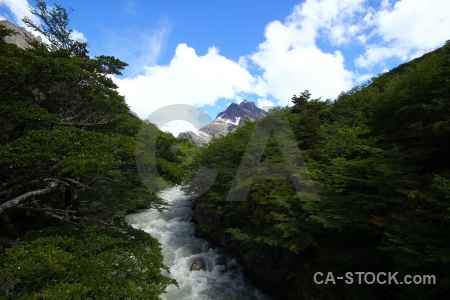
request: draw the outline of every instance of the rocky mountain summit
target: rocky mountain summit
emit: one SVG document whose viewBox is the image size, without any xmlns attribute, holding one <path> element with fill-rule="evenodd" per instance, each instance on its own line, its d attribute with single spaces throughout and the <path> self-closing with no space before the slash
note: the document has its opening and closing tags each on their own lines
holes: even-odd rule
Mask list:
<svg viewBox="0 0 450 300">
<path fill-rule="evenodd" d="M 240 104 L 234 103 L 228 106 L 228 108 L 218 114 L 213 122 L 203 127 L 198 130 L 199 134 L 191 131 L 183 132 L 178 135 L 178 138 L 186 138 L 193 142 L 198 146 L 202 146 L 210 141 L 215 136 L 226 135 L 230 132 L 237 126 L 243 124 L 245 119 L 254 120 L 265 116 L 266 112 L 255 105 L 255 103 L 244 100 Z"/>
<path fill-rule="evenodd" d="M 7 36 L 3 39 L 8 43 L 11 43 L 16 45 L 21 48 L 27 48 L 31 47 L 28 42 L 29 39 L 34 39 L 38 41 L 38 42 L 42 42 L 42 38 L 40 37 L 35 37 L 32 33 L 21 27 L 19 27 L 7 20 L 0 20 L 0 25 L 6 28 L 7 29 L 17 32 L 17 34 L 9 35 L 11 36 Z"/>
</svg>

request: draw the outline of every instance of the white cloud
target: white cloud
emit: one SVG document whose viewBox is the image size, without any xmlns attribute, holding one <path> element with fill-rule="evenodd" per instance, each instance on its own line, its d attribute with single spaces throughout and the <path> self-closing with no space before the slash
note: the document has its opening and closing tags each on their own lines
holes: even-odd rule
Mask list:
<svg viewBox="0 0 450 300">
<path fill-rule="evenodd" d="M 372 74 L 362 74 L 364 75 L 360 75 L 356 78 L 355 83 L 357 84 L 361 84 L 366 82 L 372 79 L 375 76 Z"/>
<path fill-rule="evenodd" d="M 200 106 L 207 105 L 213 105 L 220 98 L 233 99 L 239 92 L 251 91 L 253 78 L 248 71 L 235 62 L 220 55 L 217 48 L 211 47 L 205 55 L 199 57 L 193 49 L 185 44 L 181 44 L 177 47 L 175 55 L 168 66 L 152 66 L 147 68 L 146 74 L 124 79 L 115 78 L 115 82 L 119 87 L 119 92 L 125 95 L 128 103 L 131 107 L 141 118 L 145 118 L 151 113 L 157 109 L 170 104 L 187 104 Z"/>
<path fill-rule="evenodd" d="M 450 9 L 450 0 L 388 0 L 378 1 L 356 0 L 306 0 L 293 8 L 292 12 L 286 19 L 270 22 L 265 29 L 263 42 L 255 46 L 255 53 L 243 53 L 237 62 L 220 55 L 218 48 L 211 47 L 206 54 L 200 55 L 186 44 L 179 44 L 169 65 L 156 65 L 172 28 L 170 20 L 162 18 L 158 26 L 151 28 L 134 27 L 128 26 L 119 31 L 104 30 L 105 41 L 95 41 L 104 47 L 101 52 L 116 56 L 131 65 L 125 71 L 127 78 L 113 78 L 119 87 L 119 92 L 126 96 L 127 102 L 142 119 L 157 109 L 170 104 L 215 105 L 218 99 L 239 100 L 246 98 L 256 98 L 259 106 L 270 105 L 290 105 L 292 95 L 308 89 L 314 98 L 334 98 L 341 92 L 372 77 L 371 73 L 388 68 L 387 62 L 394 58 L 401 61 L 406 61 L 438 47 L 450 38 L 450 18 L 446 17 Z M 31 17 L 26 0 L 0 0 L 0 4 L 9 7 L 18 23 L 26 14 Z M 127 0 L 128 14 L 136 13 L 134 0 Z M 73 36 L 82 41 L 86 37 L 75 30 Z M 343 58 L 349 54 L 357 58 L 350 62 Z M 351 62 L 360 69 L 349 71 Z"/>
<path fill-rule="evenodd" d="M 297 47 L 282 53 L 270 52 L 256 53 L 253 57 L 254 62 L 264 69 L 263 77 L 267 84 L 268 93 L 277 99 L 279 105 L 285 105 L 290 104 L 290 100 L 293 94 L 308 89 L 315 97 L 334 98 L 341 91 L 350 88 L 352 84 L 351 80 L 352 76 L 351 72 L 347 71 L 343 64 L 343 58 L 341 53 L 337 52 L 333 54 L 324 53 L 315 47 Z M 270 43 L 278 43 L 275 39 Z"/>
<path fill-rule="evenodd" d="M 70 35 L 70 38 L 77 41 L 82 42 L 87 42 L 87 38 L 84 35 L 84 34 L 74 29 L 73 30 Z"/>
<path fill-rule="evenodd" d="M 360 20 L 358 20 L 359 16 L 358 12 L 364 11 L 363 3 L 366 1 L 362 0 L 342 0 L 338 1 L 334 0 L 306 0 L 303 4 L 295 6 L 294 11 L 287 19 L 287 23 L 297 28 L 312 42 L 317 37 L 321 35 L 334 45 L 341 45 L 348 42 L 352 38 L 361 30 L 358 24 Z"/>
<path fill-rule="evenodd" d="M 239 104 L 245 100 L 246 100 L 244 96 L 243 98 L 241 95 L 236 95 L 234 98 L 235 102 Z M 229 104 L 231 104 L 230 102 Z"/>
<path fill-rule="evenodd" d="M 9 21 L 12 21 L 18 25 L 18 26 L 25 27 L 26 29 L 26 25 L 22 22 L 22 20 L 25 16 L 29 17 L 32 21 L 39 24 L 39 19 L 30 12 L 29 4 L 27 0 L 0 0 L 0 6 L 4 5 L 5 6 L 11 11 L 14 16 L 14 19 Z"/>
<path fill-rule="evenodd" d="M 367 24 L 373 27 L 372 37 L 376 36 L 382 41 L 373 41 L 368 45 L 364 54 L 359 56 L 355 61 L 357 66 L 367 68 L 381 63 L 390 58 L 396 57 L 403 61 L 409 60 L 418 56 L 426 50 L 434 49 L 442 45 L 446 40 L 450 38 L 450 19 L 447 14 L 450 10 L 450 1 L 446 0 L 401 0 L 392 5 L 388 1 L 384 1 L 379 11 L 371 15 L 366 17 Z"/>
<path fill-rule="evenodd" d="M 368 68 L 372 67 L 375 63 L 379 63 L 390 58 L 395 56 L 403 60 L 408 59 L 408 53 L 409 53 L 408 49 L 403 48 L 399 47 L 389 47 L 378 45 L 368 45 L 364 56 L 359 56 L 355 61 L 356 65 L 362 68 Z"/>
<path fill-rule="evenodd" d="M 343 54 L 339 51 L 324 52 L 318 48 L 317 41 L 320 37 L 330 40 L 335 44 L 347 43 L 350 38 L 360 34 L 362 29 L 354 22 L 347 21 L 356 19 L 355 14 L 361 11 L 363 0 L 327 1 L 309 0 L 295 7 L 292 14 L 286 18 L 285 22 L 275 21 L 268 24 L 265 31 L 265 41 L 259 45 L 256 52 L 240 58 L 237 63 L 220 55 L 217 49 L 212 46 L 204 56 L 198 56 L 193 49 L 184 44 L 178 45 L 175 55 L 168 66 L 149 66 L 146 74 L 124 79 L 115 78 L 121 93 L 125 95 L 128 103 L 143 119 L 153 111 L 164 105 L 179 103 L 198 105 L 214 105 L 218 99 L 241 99 L 243 94 L 253 94 L 260 98 L 259 105 L 290 105 L 292 95 L 307 89 L 316 97 L 333 98 L 342 91 L 351 88 L 353 74 L 345 68 Z M 261 73 L 252 75 L 249 71 L 250 65 L 258 67 Z M 266 98 L 272 98 L 271 102 Z"/>
<path fill-rule="evenodd" d="M 198 128 L 197 128 L 192 124 L 186 121 L 182 120 L 174 120 L 176 121 L 171 121 L 166 124 L 160 128 L 161 131 L 170 133 L 174 136 L 176 137 L 180 134 L 178 133 L 189 131 L 193 132 L 198 135 L 199 135 Z"/>
<path fill-rule="evenodd" d="M 450 17 L 449 19 L 450 3 L 448 0 L 403 0 L 396 3 L 392 9 L 381 10 L 378 15 L 379 33 L 385 41 L 396 41 L 407 47 L 422 48 L 435 47 L 441 44 L 443 40 L 448 39 L 450 32 Z"/>
<path fill-rule="evenodd" d="M 276 106 L 273 102 L 264 98 L 259 98 L 257 101 L 257 106 L 262 109 L 266 111 L 267 111 L 271 108 Z"/>
<path fill-rule="evenodd" d="M 258 46 L 258 51 L 251 55 L 250 59 L 263 70 L 261 78 L 259 94 L 270 95 L 278 100 L 278 105 L 290 105 L 292 95 L 307 89 L 316 97 L 333 98 L 343 90 L 349 89 L 352 85 L 353 74 L 345 68 L 343 54 L 339 51 L 328 53 L 320 50 L 317 45 L 317 39 L 321 36 L 333 40 L 335 45 L 345 43 L 350 35 L 356 35 L 359 31 L 358 26 L 345 23 L 344 20 L 348 19 L 355 11 L 359 11 L 361 1 L 318 1 L 310 0 L 294 8 L 294 12 L 287 18 L 285 24 L 278 21 L 271 22 L 266 28 L 265 35 L 266 40 Z"/>
</svg>

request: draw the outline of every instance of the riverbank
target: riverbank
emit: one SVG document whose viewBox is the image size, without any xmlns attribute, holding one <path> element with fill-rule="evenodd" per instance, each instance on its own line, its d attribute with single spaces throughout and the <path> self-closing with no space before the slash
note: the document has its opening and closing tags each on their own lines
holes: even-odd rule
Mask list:
<svg viewBox="0 0 450 300">
<path fill-rule="evenodd" d="M 312 278 L 310 266 L 296 254 L 284 249 L 276 247 L 260 247 L 257 255 L 249 256 L 248 249 L 244 244 L 232 239 L 230 235 L 223 232 L 218 228 L 227 228 L 224 219 L 218 217 L 214 210 L 210 209 L 205 198 L 197 198 L 193 206 L 193 213 L 191 221 L 195 224 L 195 236 L 204 239 L 236 256 L 237 261 L 242 265 L 245 276 L 257 287 L 267 294 L 279 299 L 301 299 L 305 298 L 305 289 L 310 291 L 314 288 L 310 285 L 300 284 L 300 282 L 309 282 L 308 277 Z M 302 264 L 303 270 L 297 267 Z"/>
</svg>

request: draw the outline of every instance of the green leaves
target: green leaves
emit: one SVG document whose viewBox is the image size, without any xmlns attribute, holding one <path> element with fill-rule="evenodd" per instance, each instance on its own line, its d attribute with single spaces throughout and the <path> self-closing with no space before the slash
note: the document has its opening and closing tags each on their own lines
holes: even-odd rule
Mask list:
<svg viewBox="0 0 450 300">
<path fill-rule="evenodd" d="M 12 142 L 5 145 L 8 154 L 1 158 L 0 163 L 17 165 L 22 166 L 28 166 L 38 159 L 50 159 L 54 162 L 53 168 L 60 176 L 69 174 L 77 177 L 84 176 L 103 175 L 109 170 L 115 167 L 120 163 L 116 158 L 116 154 L 124 150 L 120 148 L 120 141 L 123 137 L 111 135 L 104 135 L 99 133 L 86 131 L 72 127 L 59 127 L 53 130 L 43 130 L 31 131 L 24 136 Z"/>
<path fill-rule="evenodd" d="M 34 299 L 44 297 L 48 299 L 58 299 L 65 297 L 107 299 L 121 299 L 125 298 L 140 299 L 158 299 L 159 294 L 163 293 L 169 284 L 177 284 L 174 280 L 161 274 L 161 270 L 169 270 L 164 266 L 159 243 L 149 235 L 141 231 L 133 229 L 122 222 L 117 223 L 114 229 L 98 228 L 91 225 L 83 224 L 50 228 L 43 231 L 29 233 L 19 245 L 6 251 L 0 258 L 0 267 L 2 271 L 0 275 L 0 293 L 9 298 L 22 299 Z"/>
<path fill-rule="evenodd" d="M 118 74 L 127 64 L 113 57 L 101 55 L 94 59 L 87 56 L 87 45 L 70 39 L 69 12 L 57 4 L 50 9 L 43 1 L 38 0 L 35 14 L 43 20 L 39 27 L 26 18 L 25 22 L 43 34 L 51 44 L 32 43 L 33 48 L 21 49 L 0 39 L 0 166 L 0 205 L 5 208 L 0 215 L 0 237 L 22 238 L 20 244 L 0 254 L 0 298 L 21 299 L 158 299 L 168 285 L 177 283 L 161 273 L 169 270 L 163 265 L 160 245 L 146 233 L 134 230 L 121 221 L 128 212 L 151 207 L 161 209 L 165 203 L 143 184 L 135 162 L 141 148 L 136 149 L 136 138 L 140 129 L 150 127 L 147 137 L 155 139 L 156 145 L 153 160 L 163 179 L 179 184 L 187 177 L 185 157 L 194 150 L 187 141 L 181 141 L 128 114 L 129 109 L 109 75 Z M 0 26 L 0 37 L 10 33 Z M 40 228 L 45 230 L 29 232 Z"/>
<path fill-rule="evenodd" d="M 96 56 L 96 61 L 101 65 L 102 69 L 102 70 L 101 74 L 105 75 L 112 74 L 119 75 L 123 75 L 120 71 L 124 69 L 128 64 L 124 62 L 123 62 L 116 58 L 112 56 L 99 55 L 101 56 Z"/>
<path fill-rule="evenodd" d="M 42 0 L 37 0 L 36 6 L 37 10 L 31 8 L 31 13 L 41 19 L 41 24 L 39 25 L 35 23 L 28 17 L 24 17 L 23 22 L 29 27 L 45 36 L 46 39 L 50 42 L 47 46 L 50 51 L 60 50 L 69 50 L 72 55 L 79 56 L 86 56 L 88 52 L 87 48 L 87 44 L 73 40 L 70 36 L 73 31 L 72 29 L 68 29 L 69 19 L 69 15 L 72 11 L 71 8 L 69 12 L 64 8 L 56 3 L 50 11 L 48 8 L 46 3 Z"/>
<path fill-rule="evenodd" d="M 198 231 L 245 257 L 252 270 L 257 269 L 261 272 L 284 272 L 287 279 L 291 274 L 270 259 L 282 253 L 292 255 L 290 262 L 294 265 L 294 274 L 304 273 L 303 264 L 308 264 L 313 270 L 332 271 L 342 274 L 348 271 L 400 270 L 405 274 L 436 274 L 442 284 L 432 291 L 424 292 L 423 287 L 402 286 L 397 296 L 390 288 L 378 287 L 373 289 L 374 296 L 388 294 L 397 299 L 411 298 L 417 295 L 427 299 L 445 297 L 450 281 L 450 236 L 447 229 L 450 224 L 449 192 L 450 188 L 449 130 L 450 101 L 448 87 L 450 43 L 446 43 L 444 47 L 382 75 L 339 95 L 334 102 L 313 99 L 307 90 L 292 98 L 294 107 L 272 110 L 272 114 L 287 112 L 288 119 L 321 201 L 299 201 L 290 181 L 261 179 L 254 181 L 246 202 L 224 202 L 256 124 L 238 127 L 234 133 L 212 141 L 193 158 L 195 169 L 202 165 L 215 169 L 219 172 L 215 183 L 207 193 L 196 200 L 196 217 Z M 263 162 L 284 162 L 278 142 L 271 136 L 263 155 Z M 343 292 L 344 298 L 365 293 L 366 289 L 352 286 L 338 291 Z M 293 274 L 292 285 L 310 287 L 306 278 Z M 245 186 L 252 174 L 237 179 L 236 187 Z M 304 180 L 301 172 L 292 171 L 291 176 Z"/>
</svg>

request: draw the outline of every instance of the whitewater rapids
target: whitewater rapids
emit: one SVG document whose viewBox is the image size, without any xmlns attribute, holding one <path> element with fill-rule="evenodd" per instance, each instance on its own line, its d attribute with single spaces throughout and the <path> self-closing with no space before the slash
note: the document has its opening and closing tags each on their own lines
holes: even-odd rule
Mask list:
<svg viewBox="0 0 450 300">
<path fill-rule="evenodd" d="M 211 248 L 206 240 L 194 237 L 195 225 L 190 222 L 193 214 L 192 205 L 194 200 L 193 195 L 188 195 L 181 191 L 179 187 L 173 187 L 158 194 L 169 204 L 169 208 L 161 213 L 154 209 L 145 210 L 127 216 L 127 222 L 135 228 L 143 230 L 159 240 L 162 246 L 162 251 L 164 258 L 164 262 L 170 269 L 170 276 L 178 282 L 179 288 L 172 284 L 168 287 L 167 292 L 160 297 L 167 300 L 172 299 L 176 300 L 187 299 L 203 300 L 234 299 L 238 300 L 253 299 L 271 299 L 253 286 L 244 278 L 242 267 L 232 257 L 222 254 Z M 190 271 L 190 267 L 195 260 L 201 258 L 206 266 L 206 270 Z M 221 264 L 217 264 L 217 260 L 222 261 Z"/>
</svg>

